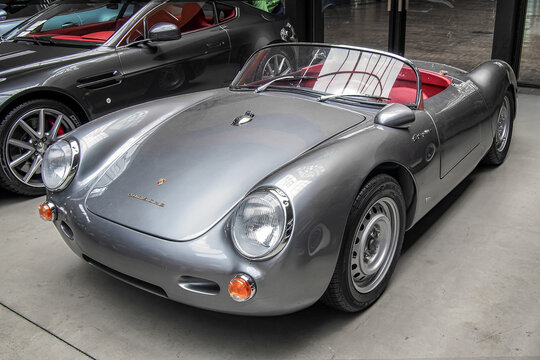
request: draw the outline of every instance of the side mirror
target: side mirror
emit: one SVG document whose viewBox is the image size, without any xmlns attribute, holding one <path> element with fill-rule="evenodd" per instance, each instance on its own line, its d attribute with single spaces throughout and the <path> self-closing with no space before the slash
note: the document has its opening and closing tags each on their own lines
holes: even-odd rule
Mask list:
<svg viewBox="0 0 540 360">
<path fill-rule="evenodd" d="M 0 9 L 0 21 L 6 20 L 7 19 L 7 15 L 8 15 L 6 11 L 2 9 L 1 11 Z"/>
<path fill-rule="evenodd" d="M 409 124 L 415 121 L 415 115 L 413 111 L 408 107 L 402 104 L 393 103 L 386 106 L 380 111 L 376 115 L 374 119 L 375 123 L 380 125 L 395 128 L 407 128 Z"/>
<path fill-rule="evenodd" d="M 149 31 L 149 40 L 154 41 L 164 41 L 177 40 L 181 38 L 181 33 L 179 27 L 176 25 L 171 23 L 167 23 L 161 22 L 163 23 L 158 23 L 151 27 Z"/>
</svg>

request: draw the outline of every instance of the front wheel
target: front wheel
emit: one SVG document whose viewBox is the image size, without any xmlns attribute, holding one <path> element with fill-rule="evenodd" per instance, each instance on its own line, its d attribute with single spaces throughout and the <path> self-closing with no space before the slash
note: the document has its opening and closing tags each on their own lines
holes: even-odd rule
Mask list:
<svg viewBox="0 0 540 360">
<path fill-rule="evenodd" d="M 284 51 L 281 50 L 276 52 L 271 51 L 267 56 L 262 62 L 260 68 L 260 79 L 269 79 L 281 76 L 285 76 L 293 71 L 293 67 L 291 61 L 291 56 Z"/>
<path fill-rule="evenodd" d="M 373 303 L 382 293 L 386 287 L 392 274 L 400 254 L 405 228 L 405 203 L 401 188 L 394 178 L 384 174 L 373 177 L 361 190 L 356 199 L 350 212 L 340 253 L 336 267 L 330 283 L 321 301 L 342 311 L 353 312 L 363 310 Z"/>
<path fill-rule="evenodd" d="M 503 163 L 507 155 L 509 149 L 513 131 L 514 99 L 509 89 L 505 95 L 498 114 L 495 134 L 492 145 L 483 159 L 483 163 L 496 166 Z"/>
<path fill-rule="evenodd" d="M 0 123 L 0 143 L 1 147 L 0 160 L 0 185 L 6 189 L 19 194 L 30 196 L 41 195 L 45 193 L 45 188 L 41 179 L 41 165 L 44 154 L 48 146 L 72 130 L 81 125 L 80 120 L 72 110 L 63 104 L 53 100 L 39 99 L 22 103 L 10 111 Z"/>
</svg>

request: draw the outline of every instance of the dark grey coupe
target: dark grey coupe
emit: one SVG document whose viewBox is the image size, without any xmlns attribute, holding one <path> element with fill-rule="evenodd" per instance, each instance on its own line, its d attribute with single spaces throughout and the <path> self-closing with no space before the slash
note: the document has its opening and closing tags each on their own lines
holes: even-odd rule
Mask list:
<svg viewBox="0 0 540 360">
<path fill-rule="evenodd" d="M 481 161 L 495 166 L 503 162 L 510 146 L 516 99 L 516 79 L 510 67 L 502 61 L 487 61 L 469 73 L 446 65 L 424 62 L 412 62 L 391 54 L 361 48 L 307 44 L 288 44 L 265 47 L 252 55 L 229 88 L 195 93 L 146 103 L 104 117 L 74 131 L 50 147 L 45 154 L 42 175 L 48 190 L 48 199 L 40 208 L 41 217 L 52 221 L 69 247 L 85 261 L 116 277 L 152 293 L 198 307 L 237 314 L 274 315 L 299 310 L 321 300 L 343 311 L 358 311 L 372 304 L 386 288 L 399 256 L 405 231 L 411 227 L 471 172 Z"/>
<path fill-rule="evenodd" d="M 110 0 L 73 1 L 57 1 L 47 9 L 22 24 L 8 35 L 6 41 L 0 43 L 0 185 L 12 191 L 28 195 L 45 194 L 40 173 L 42 157 L 47 147 L 60 136 L 87 122 L 107 113 L 154 98 L 185 92 L 226 86 L 230 83 L 247 58 L 257 49 L 270 43 L 288 41 L 295 37 L 293 30 L 285 17 L 267 13 L 240 1 L 198 1 L 172 0 L 166 1 Z"/>
</svg>

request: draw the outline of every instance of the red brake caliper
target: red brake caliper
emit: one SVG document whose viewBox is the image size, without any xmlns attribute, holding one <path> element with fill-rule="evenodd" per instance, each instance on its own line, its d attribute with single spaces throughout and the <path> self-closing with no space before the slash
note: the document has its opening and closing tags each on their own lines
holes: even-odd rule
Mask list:
<svg viewBox="0 0 540 360">
<path fill-rule="evenodd" d="M 65 134 L 65 132 L 62 126 L 61 125 L 58 131 L 57 136 L 61 136 L 61 135 Z M 49 119 L 50 126 L 53 127 L 54 125 L 54 121 L 50 120 Z"/>
</svg>

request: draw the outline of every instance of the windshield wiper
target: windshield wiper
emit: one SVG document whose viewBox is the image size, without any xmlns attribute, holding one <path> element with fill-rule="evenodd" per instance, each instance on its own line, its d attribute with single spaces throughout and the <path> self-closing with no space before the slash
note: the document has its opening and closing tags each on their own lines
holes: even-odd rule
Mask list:
<svg viewBox="0 0 540 360">
<path fill-rule="evenodd" d="M 304 80 L 313 79 L 317 79 L 317 77 L 309 76 L 301 76 L 287 75 L 281 77 L 275 78 L 268 82 L 256 88 L 255 93 L 258 93 L 266 90 L 272 83 L 283 80 L 300 80 L 300 81 Z"/>
<path fill-rule="evenodd" d="M 317 100 L 318 102 L 322 102 L 326 101 L 330 99 L 345 97 L 356 97 L 369 98 L 379 100 L 391 100 L 391 98 L 380 96 L 368 94 L 332 94 L 328 95 L 324 95 L 318 98 Z"/>
</svg>

